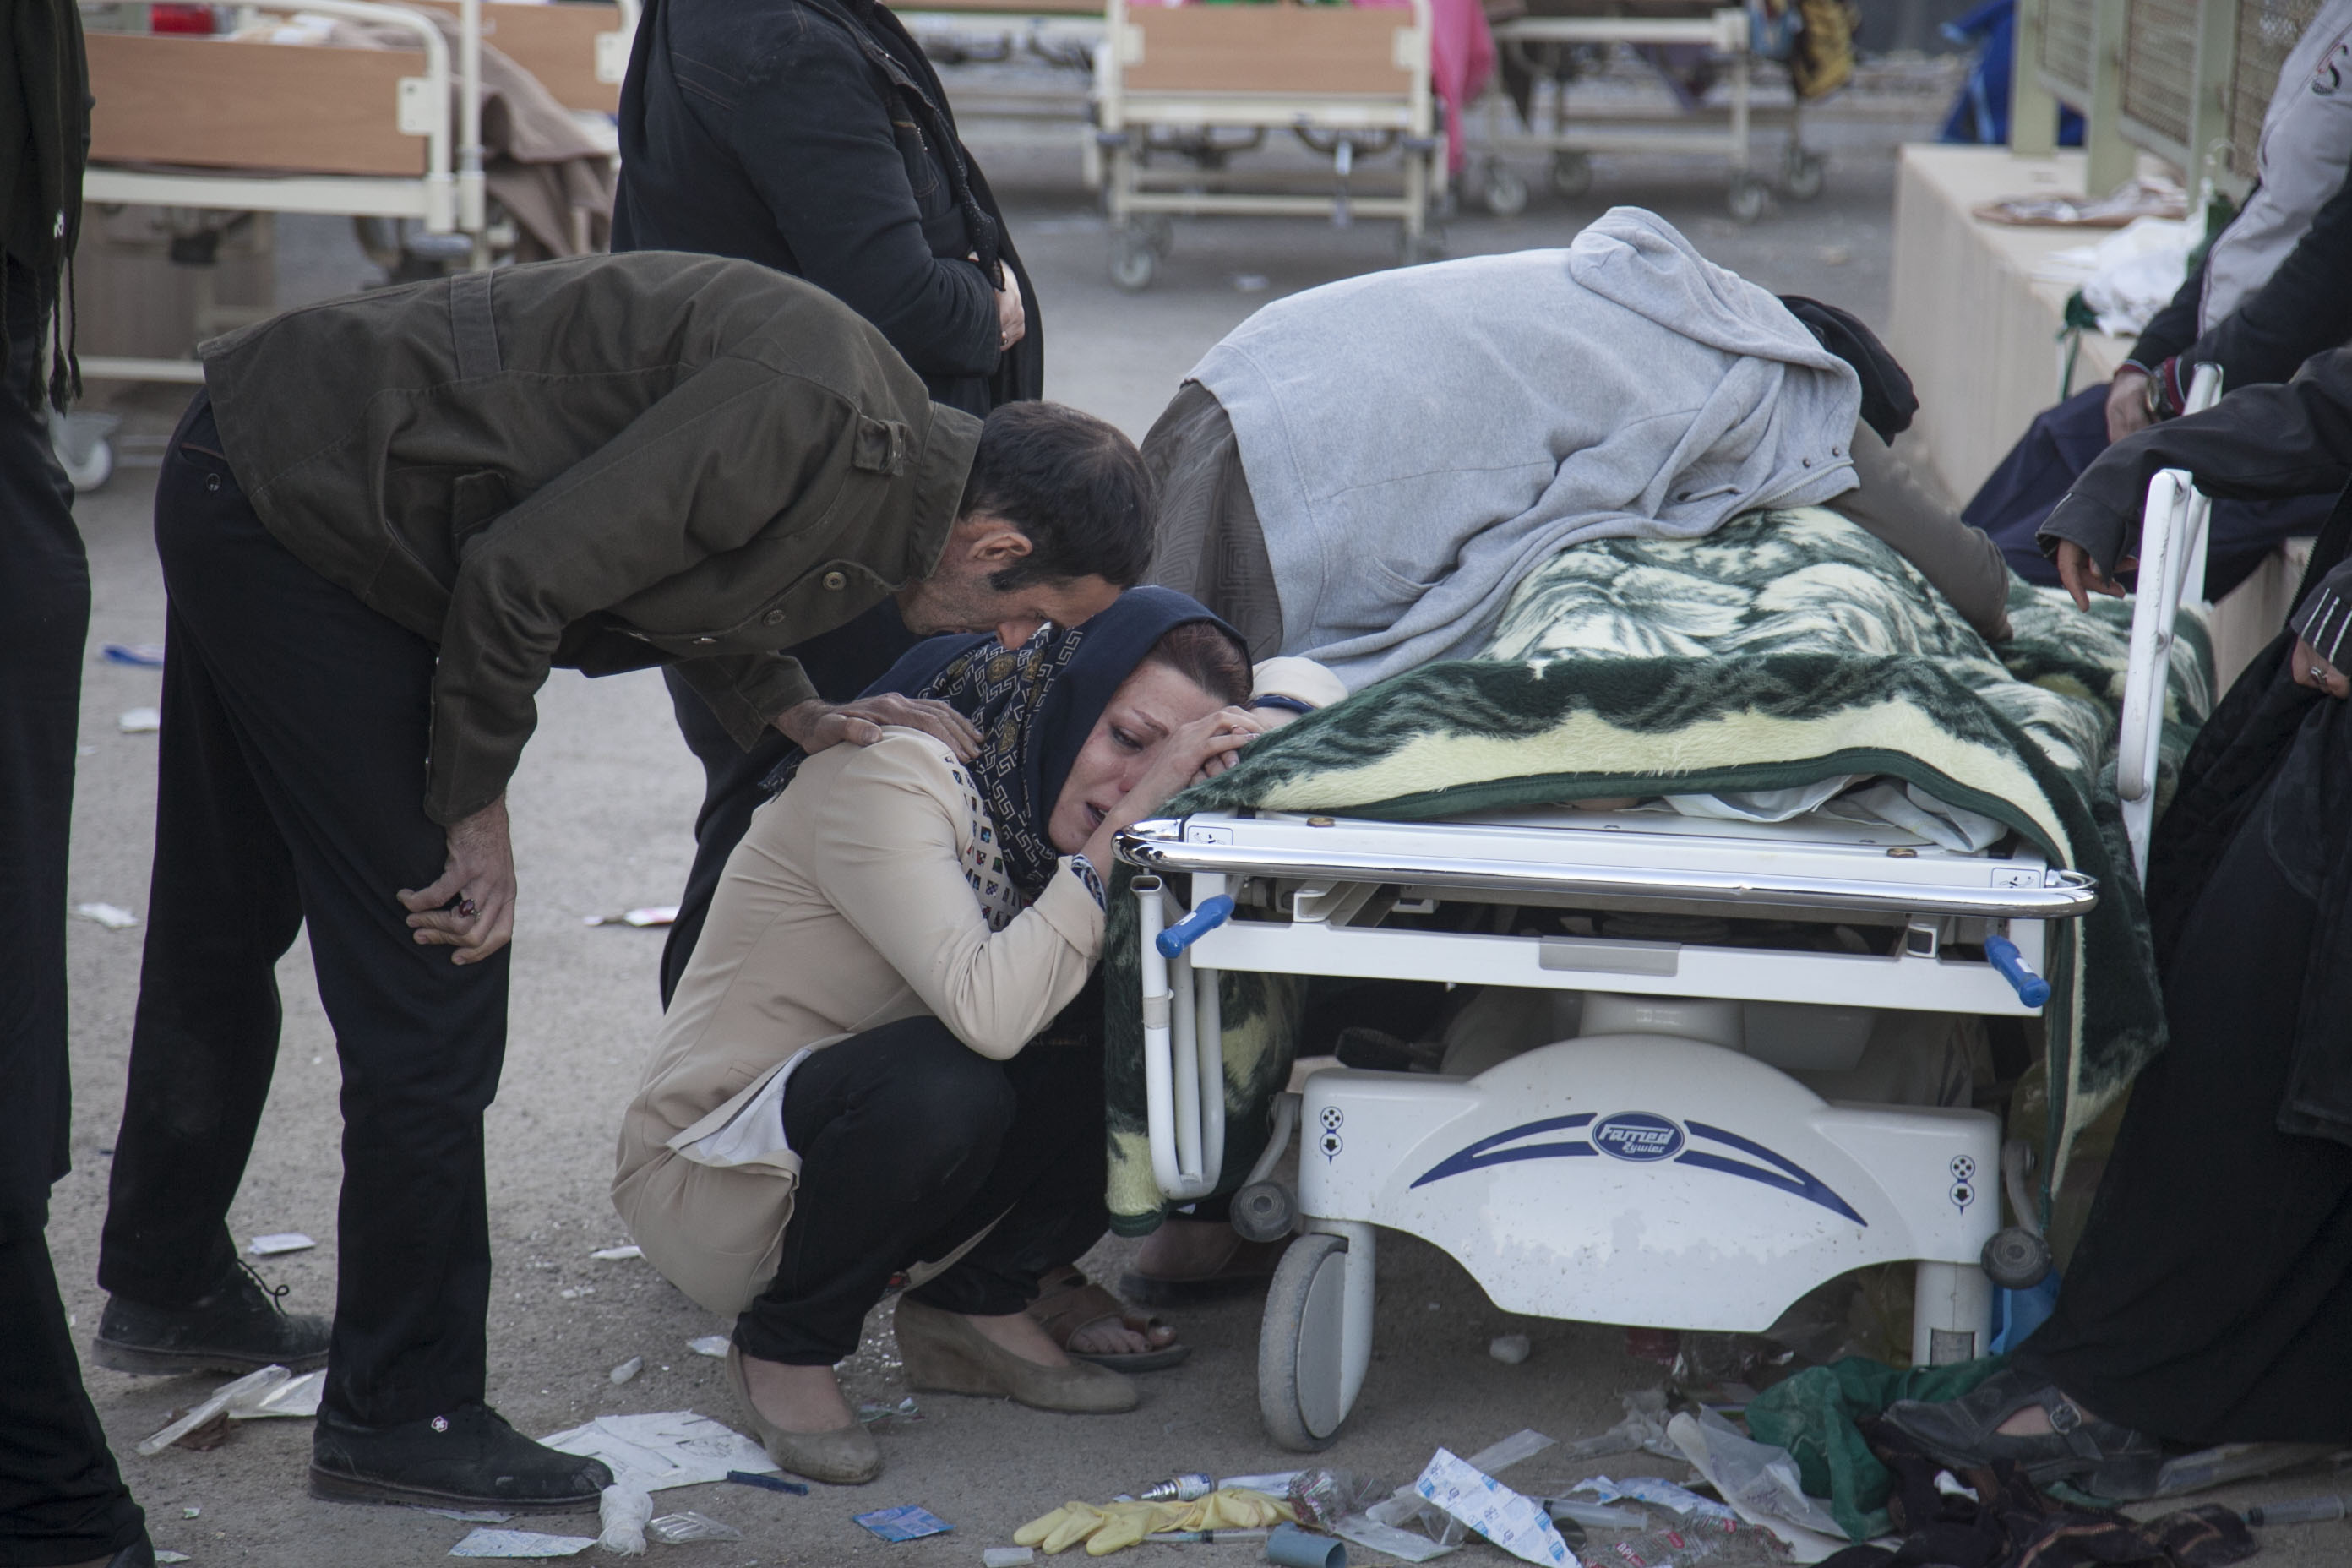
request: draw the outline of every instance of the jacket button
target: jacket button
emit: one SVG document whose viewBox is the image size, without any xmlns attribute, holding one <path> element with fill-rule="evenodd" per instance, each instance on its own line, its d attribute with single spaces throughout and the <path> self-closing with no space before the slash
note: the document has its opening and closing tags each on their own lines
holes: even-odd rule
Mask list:
<svg viewBox="0 0 2352 1568">
<path fill-rule="evenodd" d="M 782 608 L 769 611 L 762 618 L 764 624 L 772 626 L 781 624 L 785 617 L 785 613 Z"/>
<path fill-rule="evenodd" d="M 845 574 L 838 571 L 832 571 L 825 574 L 822 580 L 823 586 L 829 591 L 839 591 L 845 588 L 847 581 Z"/>
<path fill-rule="evenodd" d="M 715 643 L 716 637 L 705 636 L 693 638 L 694 643 L 698 645 L 709 645 Z"/>
</svg>

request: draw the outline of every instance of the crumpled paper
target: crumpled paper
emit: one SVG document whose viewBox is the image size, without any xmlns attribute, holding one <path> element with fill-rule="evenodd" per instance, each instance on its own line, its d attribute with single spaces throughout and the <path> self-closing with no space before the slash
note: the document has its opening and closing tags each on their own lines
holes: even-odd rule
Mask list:
<svg viewBox="0 0 2352 1568">
<path fill-rule="evenodd" d="M 613 1470 L 615 1486 L 642 1492 L 724 1480 L 730 1470 L 771 1475 L 780 1470 L 761 1446 L 718 1422 L 688 1410 L 665 1413 L 601 1416 L 583 1426 L 539 1439 L 547 1447 L 564 1452 L 602 1460 Z"/>
</svg>

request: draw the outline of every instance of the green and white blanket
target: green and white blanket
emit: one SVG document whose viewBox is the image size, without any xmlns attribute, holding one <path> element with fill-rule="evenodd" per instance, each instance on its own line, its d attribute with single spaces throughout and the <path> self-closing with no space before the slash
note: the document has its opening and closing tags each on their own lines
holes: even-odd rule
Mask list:
<svg viewBox="0 0 2352 1568">
<path fill-rule="evenodd" d="M 2053 1184 L 2071 1137 L 2112 1102 L 2163 1043 L 2163 1020 L 2144 912 L 2114 789 L 2115 745 L 2128 647 L 2129 605 L 2103 599 L 2085 616 L 2060 593 L 2011 581 L 2012 639 L 1991 649 L 1900 555 L 1833 512 L 1809 509 L 1742 517 L 1699 541 L 1606 540 L 1567 550 L 1521 584 L 1482 658 L 1430 665 L 1371 687 L 1253 747 L 1244 763 L 1172 802 L 1171 814 L 1249 805 L 1407 820 L 1608 796 L 1790 789 L 1838 774 L 1885 774 L 2012 826 L 2051 861 L 2096 877 L 2102 898 L 2086 918 L 2056 923 L 2047 965 Z M 1134 904 L 1120 868 L 1105 948 L 1108 1037 L 1109 1208 L 1121 1234 L 1149 1232 L 1163 1215 L 1146 1142 Z M 1289 1077 L 1302 985 L 1286 978 L 1228 973 L 1223 982 L 1230 1187 L 1264 1148 L 1274 1097 Z M 2212 703 L 2210 649 L 2200 624 L 2176 639 L 2165 728 L 2162 790 Z"/>
</svg>

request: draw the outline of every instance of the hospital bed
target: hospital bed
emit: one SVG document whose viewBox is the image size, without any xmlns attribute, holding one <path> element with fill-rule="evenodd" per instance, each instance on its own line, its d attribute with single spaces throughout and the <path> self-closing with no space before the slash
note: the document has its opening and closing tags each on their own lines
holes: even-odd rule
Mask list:
<svg viewBox="0 0 2352 1568">
<path fill-rule="evenodd" d="M 1110 276 L 1122 289 L 1147 289 L 1172 240 L 1172 217 L 1209 214 L 1328 216 L 1338 226 L 1360 216 L 1399 220 L 1401 255 L 1410 263 L 1431 255 L 1430 215 L 1445 192 L 1446 166 L 1431 79 L 1431 0 L 1412 0 L 1411 8 L 1291 4 L 1167 6 L 1108 0 L 1103 46 L 1096 53 L 1096 109 L 1111 234 Z M 1230 158 L 1283 130 L 1294 132 L 1328 163 L 1328 172 L 1297 178 L 1232 168 Z M 1358 164 L 1394 151 L 1402 165 L 1383 188 L 1363 188 Z"/>
<path fill-rule="evenodd" d="M 1507 159 L 1532 155 L 1549 159 L 1550 183 L 1559 194 L 1574 199 L 1590 190 L 1592 153 L 1676 153 L 1721 155 L 1727 163 L 1727 207 L 1742 223 L 1761 216 L 1767 186 L 1753 172 L 1752 134 L 1759 125 L 1786 126 L 1787 141 L 1781 162 L 1781 188 L 1795 200 L 1811 200 L 1822 190 L 1824 160 L 1803 144 L 1800 106 L 1764 111 L 1755 103 L 1755 35 L 1748 9 L 1699 5 L 1656 4 L 1630 7 L 1609 2 L 1574 7 L 1578 15 L 1527 15 L 1493 26 L 1496 47 L 1537 79 L 1527 126 L 1518 132 L 1506 128 L 1515 110 L 1499 90 L 1486 99 L 1483 139 L 1486 153 L 1475 177 L 1484 204 L 1497 216 L 1513 216 L 1525 207 L 1529 187 Z M 1567 51 L 1612 48 L 1619 45 L 1702 47 L 1725 63 L 1728 102 L 1723 110 L 1676 110 L 1668 103 L 1637 113 L 1572 106 L 1570 90 L 1577 73 L 1562 62 Z"/>
<path fill-rule="evenodd" d="M 1235 1228 L 1258 1240 L 1298 1232 L 1272 1279 L 1260 1333 L 1259 1401 L 1269 1435 L 1298 1451 L 1328 1446 L 1355 1404 L 1370 1361 L 1377 1231 L 1416 1235 L 1450 1254 L 1507 1312 L 1681 1329 L 1760 1332 L 1807 1291 L 1864 1266 L 1908 1263 L 1914 1273 L 1913 1361 L 1936 1365 L 1985 1353 L 1995 1282 L 2023 1289 L 2049 1268 L 2019 1143 L 1981 1109 L 1827 1102 L 1791 1074 L 1852 1069 L 1884 1011 L 2031 1018 L 2051 1001 L 2043 970 L 2058 925 L 2087 915 L 2103 895 L 2089 875 L 2052 864 L 2014 833 L 1978 851 L 1953 849 L 1886 824 L 1808 816 L 1773 826 L 1638 810 L 1554 806 L 1401 821 L 1248 808 L 1144 821 L 1119 836 L 1139 917 L 1142 1063 L 1152 1179 L 1171 1204 L 1233 1189 Z M 1275 1135 L 1239 1184 L 1223 1180 L 1228 1099 L 1220 975 L 1229 972 L 1412 980 L 1581 994 L 1580 1029 L 1468 1078 L 1339 1068 L 1316 1071 L 1276 1103 Z M 2203 502 L 2171 471 L 2151 489 L 2118 750 L 2136 863 L 2144 868 L 2170 639 L 2202 555 Z M 1671 942 L 1575 933 L 1568 911 L 1710 918 Z M 1301 1143 L 1296 1194 L 1273 1179 L 1294 1128 Z M 2016 1220 L 2001 1226 L 2004 1184 Z M 2204 366 L 2200 400 L 2219 384 Z"/>
</svg>

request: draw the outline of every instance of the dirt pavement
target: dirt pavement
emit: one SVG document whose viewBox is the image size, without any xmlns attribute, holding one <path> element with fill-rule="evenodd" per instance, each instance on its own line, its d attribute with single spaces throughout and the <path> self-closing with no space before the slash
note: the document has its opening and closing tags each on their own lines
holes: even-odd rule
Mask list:
<svg viewBox="0 0 2352 1568">
<path fill-rule="evenodd" d="M 699 782 L 653 674 L 593 682 L 560 671 L 541 696 L 541 724 L 510 791 L 522 901 L 515 944 L 511 1046 L 488 1132 L 496 1272 L 489 1394 L 520 1428 L 544 1434 L 600 1413 L 688 1409 L 734 1419 L 719 1365 L 686 1347 L 719 1326 L 638 1261 L 596 1262 L 590 1251 L 625 1239 L 606 1197 L 615 1124 L 657 1024 L 654 968 L 660 931 L 583 926 L 583 918 L 674 900 L 687 867 Z M 654 1548 L 656 1558 L 689 1564 L 967 1563 L 1066 1498 L 1101 1500 L 1178 1470 L 1289 1468 L 1259 1429 L 1254 1390 L 1255 1304 L 1245 1300 L 1178 1315 L 1192 1360 L 1147 1380 L 1144 1407 L 1123 1417 L 1066 1419 L 998 1403 L 934 1396 L 881 1438 L 888 1468 L 877 1484 L 793 1498 L 726 1485 L 659 1494 L 664 1508 L 694 1507 L 740 1528 L 741 1543 Z M 1045 298 L 1050 393 L 1142 432 L 1186 368 L 1215 338 L 1271 296 L 1391 262 L 1389 227 L 1280 221 L 1184 223 L 1158 289 L 1129 298 L 1107 282 L 1102 223 L 1077 191 L 1069 147 L 977 133 Z M 1443 1443 L 1465 1453 L 1527 1426 L 1567 1439 L 1612 1424 L 1621 1393 L 1655 1384 L 1659 1369 L 1627 1357 L 1615 1328 L 1508 1318 L 1433 1249 L 1384 1240 L 1377 1359 L 1360 1407 L 1329 1461 L 1403 1481 Z M 201 1565 L 414 1564 L 438 1559 L 470 1527 L 414 1510 L 318 1503 L 304 1493 L 307 1423 L 250 1423 L 219 1450 L 137 1458 L 131 1447 L 217 1380 L 131 1378 L 91 1368 L 89 1385 L 159 1543 Z M 1741 229 L 1721 215 L 1719 171 L 1688 160 L 1604 161 L 1593 195 L 1568 204 L 1542 191 L 1521 219 L 1460 218 L 1451 227 L 1455 254 L 1559 243 L 1610 201 L 1642 202 L 1685 224 L 1702 248 L 1774 289 L 1811 293 L 1884 321 L 1894 139 L 1930 123 L 1941 102 L 1925 91 L 1819 123 L 1833 159 L 1825 196 Z M 99 661 L 101 643 L 161 641 L 163 601 L 147 529 L 152 472 L 132 467 L 79 506 L 96 583 L 70 896 L 144 911 L 153 803 L 154 736 L 119 733 L 118 714 L 157 701 L 159 674 Z M 320 1246 L 263 1265 L 300 1310 L 331 1305 L 340 1075 L 301 945 L 280 966 L 287 1012 L 278 1075 L 232 1225 L 238 1237 L 299 1229 Z M 52 1238 L 70 1310 L 86 1334 L 102 1305 L 92 1277 L 142 935 L 76 920 L 71 937 L 77 1089 L 74 1172 L 57 1187 Z M 852 1512 L 918 1502 L 956 1525 L 950 1536 L 884 1545 L 849 1522 Z M 878 1315 L 848 1376 L 854 1400 L 898 1399 L 886 1324 Z M 1250 1547 L 1152 1547 L 1129 1558 L 1141 1568 L 1186 1561 L 1255 1562 Z M 2343 1562 L 2341 1527 L 2308 1531 L 2270 1561 Z M 1507 1331 L 1530 1334 L 1535 1354 L 1519 1367 L 1489 1360 L 1487 1341 Z M 169 400 L 148 397 L 131 435 L 167 429 Z M 632 1355 L 646 1358 L 643 1374 L 616 1388 L 606 1371 Z M 1106 1245 L 1091 1262 L 1114 1277 L 1127 1249 Z M 1682 1475 L 1679 1464 L 1619 1460 L 1616 1468 Z M 537 1527 L 593 1535 L 583 1517 Z M 1455 1561 L 1503 1562 L 1481 1544 Z M 2269 1491 L 2317 1490 L 2310 1479 Z"/>
</svg>

